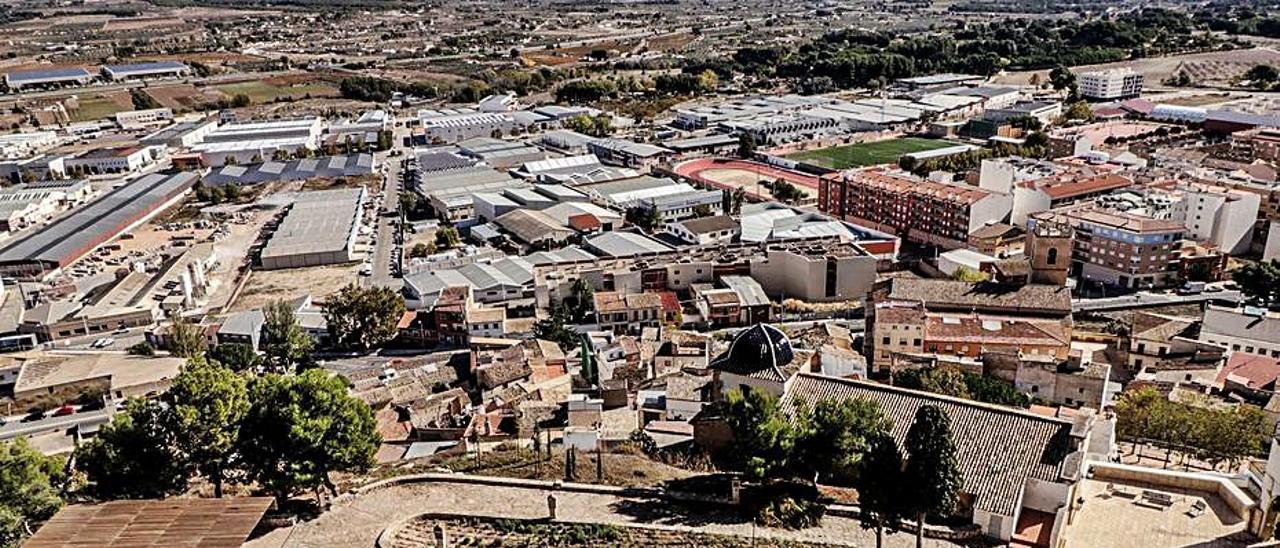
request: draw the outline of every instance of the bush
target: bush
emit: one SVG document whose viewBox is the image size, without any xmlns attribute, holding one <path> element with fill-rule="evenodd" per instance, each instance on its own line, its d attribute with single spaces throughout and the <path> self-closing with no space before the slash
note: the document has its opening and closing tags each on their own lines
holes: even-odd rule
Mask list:
<svg viewBox="0 0 1280 548">
<path fill-rule="evenodd" d="M 818 526 L 825 513 L 826 507 L 818 501 L 818 491 L 811 485 L 788 482 L 776 482 L 745 488 L 741 498 L 743 512 L 761 526 L 789 529 L 800 529 Z"/>
<path fill-rule="evenodd" d="M 127 353 L 131 355 L 142 356 L 155 356 L 155 348 L 147 342 L 143 341 L 133 345 L 127 348 Z"/>
</svg>

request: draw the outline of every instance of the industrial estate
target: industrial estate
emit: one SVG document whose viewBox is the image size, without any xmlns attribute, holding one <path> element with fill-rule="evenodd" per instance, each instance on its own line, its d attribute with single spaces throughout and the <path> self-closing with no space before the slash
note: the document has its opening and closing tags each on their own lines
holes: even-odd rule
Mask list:
<svg viewBox="0 0 1280 548">
<path fill-rule="evenodd" d="M 11 0 L 0 11 L 0 548 L 84 546 L 434 546 L 969 546 L 1078 547 L 1275 545 L 1280 521 L 1280 4 L 1272 1 L 1048 3 L 1028 0 L 745 2 L 458 1 L 328 0 L 228 2 Z"/>
</svg>

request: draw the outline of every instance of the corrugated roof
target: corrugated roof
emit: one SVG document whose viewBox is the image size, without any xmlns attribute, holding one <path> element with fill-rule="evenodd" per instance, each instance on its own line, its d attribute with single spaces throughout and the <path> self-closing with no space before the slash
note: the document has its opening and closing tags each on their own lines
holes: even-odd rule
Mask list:
<svg viewBox="0 0 1280 548">
<path fill-rule="evenodd" d="M 274 502 L 271 497 L 228 497 L 224 498 L 197 498 L 154 500 L 125 500 L 94 504 L 76 504 L 63 508 L 39 529 L 23 546 L 41 548 L 76 546 L 97 547 L 182 546 L 206 548 L 237 548 L 244 543 Z"/>
</svg>

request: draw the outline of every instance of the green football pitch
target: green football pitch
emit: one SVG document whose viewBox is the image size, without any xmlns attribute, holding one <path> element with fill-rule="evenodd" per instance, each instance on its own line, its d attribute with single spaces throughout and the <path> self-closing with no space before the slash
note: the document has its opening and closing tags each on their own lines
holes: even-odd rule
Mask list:
<svg viewBox="0 0 1280 548">
<path fill-rule="evenodd" d="M 786 158 L 833 169 L 843 169 L 881 164 L 896 163 L 903 154 L 925 151 L 955 146 L 955 143 L 943 140 L 907 137 L 874 142 L 840 146 L 794 153 L 786 156 Z"/>
</svg>

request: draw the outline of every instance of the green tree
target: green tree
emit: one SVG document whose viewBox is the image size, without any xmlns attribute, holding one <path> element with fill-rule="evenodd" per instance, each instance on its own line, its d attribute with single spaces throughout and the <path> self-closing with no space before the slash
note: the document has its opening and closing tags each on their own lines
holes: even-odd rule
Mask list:
<svg viewBox="0 0 1280 548">
<path fill-rule="evenodd" d="M 1232 275 L 1233 280 L 1239 285 L 1239 291 L 1252 302 L 1260 306 L 1270 306 L 1274 304 L 1280 304 L 1280 259 L 1272 259 L 1271 261 L 1251 263 L 1234 271 Z"/>
<path fill-rule="evenodd" d="M 215 346 L 208 352 L 207 358 L 232 370 L 237 372 L 252 371 L 263 364 L 263 359 L 250 345 L 242 343 L 223 343 Z"/>
<path fill-rule="evenodd" d="M 1245 73 L 1244 78 L 1250 82 L 1253 87 L 1263 89 L 1269 88 L 1278 80 L 1280 80 L 1280 69 L 1270 64 L 1257 64 Z"/>
<path fill-rule="evenodd" d="M 757 147 L 757 144 L 753 134 L 744 131 L 739 134 L 738 156 L 745 159 L 749 159 L 753 157 Z"/>
<path fill-rule="evenodd" d="M 567 327 L 569 311 L 561 304 L 552 308 L 548 316 L 537 321 L 534 326 L 534 337 L 538 339 L 556 342 L 561 348 L 571 348 L 579 344 L 579 337 L 577 333 Z"/>
<path fill-rule="evenodd" d="M 130 93 L 133 106 L 135 110 L 145 110 L 161 108 L 163 107 L 155 98 L 150 95 L 142 88 L 133 88 Z"/>
<path fill-rule="evenodd" d="M 871 447 L 871 441 L 877 437 L 887 435 L 892 427 L 892 421 L 886 417 L 877 403 L 865 398 L 843 399 L 826 399 L 819 402 L 810 412 L 806 409 L 806 416 L 796 421 L 804 429 L 798 433 L 795 445 L 795 458 L 798 468 L 807 472 L 812 471 L 815 481 L 827 485 L 851 487 L 855 485 L 863 458 Z"/>
<path fill-rule="evenodd" d="M 444 250 L 454 248 L 461 244 L 461 238 L 456 228 L 449 226 L 445 226 L 438 229 L 435 233 L 435 241 L 437 249 Z"/>
<path fill-rule="evenodd" d="M 10 441 L 0 441 L 0 548 L 15 548 L 43 522 L 50 518 L 61 508 L 63 501 L 59 493 L 61 487 L 67 480 L 64 468 L 65 464 L 61 457 L 46 457 L 31 447 L 23 437 Z"/>
<path fill-rule="evenodd" d="M 594 289 L 589 282 L 582 278 L 578 278 L 571 286 L 570 294 L 565 300 L 565 305 L 568 310 L 570 320 L 575 323 L 581 323 L 585 320 L 587 315 L 594 309 Z"/>
<path fill-rule="evenodd" d="M 221 498 L 225 481 L 236 465 L 235 445 L 241 422 L 249 408 L 246 379 L 226 367 L 198 358 L 192 358 L 184 367 L 164 396 L 174 417 L 174 439 L 178 450 L 188 456 L 197 471 L 213 484 L 215 497 Z"/>
<path fill-rule="evenodd" d="M 923 547 L 923 527 L 926 516 L 930 514 L 938 515 L 952 512 L 958 500 L 959 492 L 963 484 L 963 477 L 959 467 L 956 447 L 947 414 L 939 406 L 928 404 L 918 409 L 905 441 L 906 465 L 904 471 L 904 483 L 903 502 L 908 512 L 917 518 L 916 532 L 917 548 Z"/>
<path fill-rule="evenodd" d="M 793 203 L 804 198 L 805 194 L 797 187 L 791 183 L 783 179 L 777 179 L 771 186 L 771 192 L 774 198 L 785 203 Z"/>
<path fill-rule="evenodd" d="M 1076 75 L 1063 65 L 1057 65 L 1049 72 L 1049 81 L 1054 90 L 1063 90 L 1071 88 L 1076 85 Z"/>
<path fill-rule="evenodd" d="M 778 399 L 760 390 L 746 389 L 733 389 L 725 395 L 724 418 L 735 436 L 729 456 L 734 463 L 748 478 L 757 479 L 786 477 L 791 471 L 793 451 L 798 433 L 780 408 Z"/>
<path fill-rule="evenodd" d="M 329 474 L 333 472 L 364 472 L 373 462 L 373 456 L 382 441 L 376 432 L 374 418 L 368 405 L 348 395 L 344 381 L 319 369 L 311 369 L 293 377 L 269 374 L 253 380 L 250 387 L 250 407 L 243 420 L 237 445 L 250 479 L 275 496 L 282 503 L 297 491 L 325 488 L 334 496 L 338 493 Z"/>
<path fill-rule="evenodd" d="M 395 290 L 385 287 L 361 287 L 355 284 L 350 284 L 328 297 L 324 311 L 330 335 L 335 345 L 340 348 L 367 350 L 389 342 L 398 335 L 398 323 L 405 310 L 404 300 Z"/>
<path fill-rule="evenodd" d="M 96 436 L 75 450 L 75 463 L 87 476 L 86 494 L 101 500 L 161 498 L 183 492 L 187 488 L 191 466 L 188 456 L 177 449 L 174 437 L 174 417 L 170 410 L 158 400 L 129 399 L 123 412 L 116 414 L 111 422 L 101 428 Z"/>
<path fill-rule="evenodd" d="M 856 485 L 860 512 L 860 520 L 863 527 L 876 529 L 876 548 L 881 548 L 883 544 L 883 535 L 886 524 L 896 527 L 902 515 L 901 494 L 904 485 L 902 456 L 893 437 L 886 432 L 869 438 L 869 447 L 863 461 Z"/>
<path fill-rule="evenodd" d="M 399 202 L 402 213 L 408 215 L 416 212 L 420 203 L 419 195 L 415 192 L 403 192 L 399 194 Z"/>
<path fill-rule="evenodd" d="M 145 341 L 142 341 L 130 346 L 126 350 L 127 353 L 131 355 L 142 356 L 155 356 L 155 348 L 149 343 Z"/>
<path fill-rule="evenodd" d="M 205 342 L 203 332 L 199 326 L 179 315 L 174 318 L 166 338 L 168 349 L 173 356 L 187 358 L 201 355 L 205 350 Z"/>
<path fill-rule="evenodd" d="M 283 372 L 305 363 L 309 360 L 313 345 L 311 338 L 300 326 L 291 303 L 285 300 L 277 300 L 268 305 L 264 311 L 263 335 L 262 347 L 266 357 L 265 361 L 267 365 L 277 372 Z"/>
</svg>

